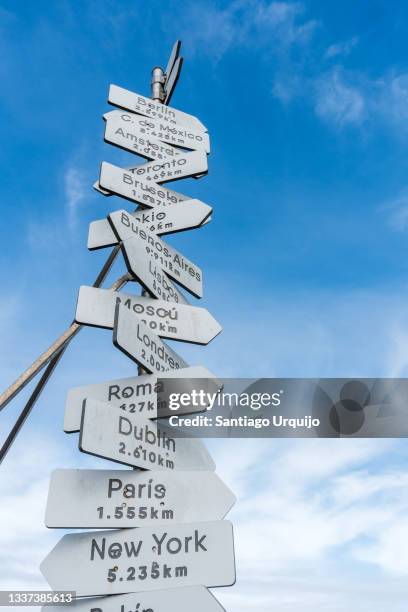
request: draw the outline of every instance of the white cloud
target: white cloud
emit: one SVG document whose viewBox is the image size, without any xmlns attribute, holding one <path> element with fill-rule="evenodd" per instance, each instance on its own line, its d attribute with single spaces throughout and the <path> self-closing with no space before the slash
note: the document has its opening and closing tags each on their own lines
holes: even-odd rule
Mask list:
<svg viewBox="0 0 408 612">
<path fill-rule="evenodd" d="M 366 105 L 364 95 L 357 87 L 348 83 L 338 67 L 322 76 L 316 83 L 315 113 L 322 119 L 331 122 L 340 127 L 349 124 L 360 124 L 364 118 Z"/>
<path fill-rule="evenodd" d="M 232 48 L 249 46 L 259 48 L 264 48 L 278 53 L 294 44 L 303 45 L 307 43 L 315 30 L 317 24 L 315 20 L 303 19 L 304 9 L 303 4 L 296 2 L 268 2 L 256 0 L 235 0 L 220 9 L 214 2 L 195 2 L 184 8 L 178 18 L 180 23 L 180 35 L 190 54 L 195 52 L 204 53 L 218 61 Z"/>
<path fill-rule="evenodd" d="M 352 50 L 358 43 L 359 37 L 356 36 L 348 40 L 330 45 L 327 49 L 325 55 L 327 58 L 331 58 L 341 56 L 346 56 L 350 54 Z"/>
<path fill-rule="evenodd" d="M 75 229 L 77 223 L 78 209 L 85 199 L 89 189 L 83 172 L 77 165 L 72 165 L 67 168 L 64 177 L 64 184 L 66 200 L 66 205 L 68 225 L 71 230 Z"/>
<path fill-rule="evenodd" d="M 238 502 L 230 515 L 235 527 L 238 580 L 234 589 L 220 592 L 220 599 L 227 608 L 239 612 L 251 606 L 263 611 L 277 606 L 279 610 L 311 612 L 321 608 L 340 611 L 351 609 L 383 612 L 384 601 L 393 601 L 395 610 L 403 610 L 404 592 L 398 575 L 408 575 L 408 550 L 401 546 L 407 523 L 405 518 L 408 508 L 408 479 L 404 467 L 404 457 L 399 461 L 400 443 L 387 440 L 230 440 L 226 443 L 215 443 L 217 471 L 238 495 Z M 381 577 L 378 585 L 366 568 L 366 563 L 377 567 Z M 398 526 L 402 520 L 403 527 L 398 541 Z"/>
</svg>

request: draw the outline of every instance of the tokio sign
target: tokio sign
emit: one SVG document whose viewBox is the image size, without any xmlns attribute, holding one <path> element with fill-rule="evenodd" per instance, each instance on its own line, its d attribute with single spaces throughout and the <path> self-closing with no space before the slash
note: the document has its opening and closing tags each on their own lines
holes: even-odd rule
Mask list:
<svg viewBox="0 0 408 612">
<path fill-rule="evenodd" d="M 100 470 L 58 469 L 52 473 L 49 489 L 45 522 L 47 527 L 69 529 L 128 528 L 166 524 L 218 520 L 223 519 L 235 503 L 235 497 L 218 476 L 213 471 L 174 471 Z"/>
<path fill-rule="evenodd" d="M 227 521 L 213 521 L 130 529 L 68 534 L 61 539 L 41 564 L 41 572 L 53 590 L 75 591 L 78 596 L 106 595 L 198 585 L 210 587 L 233 585 L 235 581 L 235 568 L 232 524 Z"/>
<path fill-rule="evenodd" d="M 222 329 L 219 324 L 206 309 L 193 306 L 166 302 L 161 300 L 98 288 L 82 286 L 79 291 L 75 316 L 76 323 L 109 329 L 113 330 L 116 304 L 117 300 L 138 317 L 152 331 L 160 337 L 198 344 L 206 345 L 218 335 Z"/>
<path fill-rule="evenodd" d="M 175 370 L 166 371 L 161 379 L 158 375 L 142 375 L 72 388 L 68 392 L 65 406 L 64 419 L 64 432 L 69 433 L 78 432 L 80 428 L 83 404 L 86 398 L 90 397 L 120 407 L 122 411 L 134 414 L 141 414 L 151 419 L 168 417 L 174 413 L 163 396 L 165 390 L 164 381 L 177 379 L 178 392 L 191 394 L 193 390 L 202 390 L 206 393 L 217 393 L 222 387 L 221 382 L 207 369 L 201 366 L 194 366 Z M 204 407 L 200 405 L 180 406 L 176 414 L 190 414 L 204 411 Z M 162 394 L 159 401 L 158 394 Z"/>
<path fill-rule="evenodd" d="M 130 222 L 144 227 L 149 231 L 158 235 L 164 235 L 201 227 L 209 221 L 213 209 L 199 200 L 192 199 L 157 210 L 153 208 L 129 213 Z M 88 249 L 93 250 L 106 247 L 113 246 L 119 242 L 107 219 L 101 219 L 90 223 L 88 237 Z M 129 236 L 131 235 L 129 225 Z"/>
<path fill-rule="evenodd" d="M 108 99 L 109 103 L 119 107 L 142 115 L 169 125 L 173 127 L 182 126 L 195 130 L 206 132 L 206 128 L 202 122 L 197 118 L 182 111 L 170 107 L 141 95 L 112 84 L 109 89 L 109 95 Z"/>
<path fill-rule="evenodd" d="M 172 126 L 167 123 L 148 118 L 133 113 L 117 110 L 106 113 L 103 117 L 107 124 L 112 124 L 108 131 L 108 135 L 105 131 L 105 141 L 110 142 L 109 138 L 117 132 L 122 140 L 120 145 L 127 149 L 131 147 L 131 142 L 141 136 L 148 138 L 154 138 L 162 142 L 173 146 L 196 151 L 200 150 L 205 153 L 210 153 L 210 145 L 208 133 L 180 126 Z M 130 144 L 126 144 L 128 140 Z"/>
<path fill-rule="evenodd" d="M 79 448 L 82 452 L 134 467 L 145 469 L 164 470 L 215 470 L 215 465 L 205 446 L 201 440 L 191 437 L 175 438 L 172 428 L 157 424 L 144 416 L 128 413 L 124 414 L 120 408 L 91 398 L 87 398 L 83 408 L 79 444 Z"/>
<path fill-rule="evenodd" d="M 85 598 L 78 600 L 68 606 L 69 612 L 189 612 L 226 612 L 209 590 L 202 586 L 175 588 L 156 591 L 143 592 L 109 596 L 110 597 Z M 44 606 L 41 612 L 61 612 L 61 606 Z"/>
<path fill-rule="evenodd" d="M 113 342 L 116 347 L 150 373 L 156 372 L 158 373 L 170 370 L 177 370 L 189 366 L 170 346 L 160 340 L 159 336 L 150 331 L 149 327 L 141 320 L 129 311 L 124 305 L 117 301 L 115 312 L 115 316 L 113 332 Z"/>
<path fill-rule="evenodd" d="M 156 183 L 150 182 L 133 173 L 133 169 L 127 170 L 106 162 L 102 162 L 100 171 L 99 186 L 105 190 L 121 196 L 133 202 L 150 207 L 159 207 L 166 206 L 190 199 L 189 197 L 167 188 Z"/>
</svg>

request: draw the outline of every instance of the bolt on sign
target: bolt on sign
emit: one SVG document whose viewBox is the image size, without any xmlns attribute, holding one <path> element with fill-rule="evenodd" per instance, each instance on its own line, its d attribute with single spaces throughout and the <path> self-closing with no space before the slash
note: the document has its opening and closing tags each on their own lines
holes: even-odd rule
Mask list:
<svg viewBox="0 0 408 612">
<path fill-rule="evenodd" d="M 202 366 L 191 366 L 162 339 L 206 345 L 220 333 L 222 327 L 206 309 L 189 304 L 180 287 L 198 299 L 204 294 L 202 269 L 160 237 L 204 226 L 211 221 L 212 207 L 166 186 L 188 177 L 199 178 L 207 175 L 210 144 L 207 128 L 198 118 L 168 105 L 178 81 L 183 61 L 178 40 L 173 48 L 166 70 L 153 69 L 152 99 L 115 85 L 110 85 L 108 101 L 117 108 L 105 114 L 105 141 L 145 160 L 124 169 L 104 161 L 95 188 L 105 196 L 116 194 L 138 209 L 117 210 L 89 224 L 88 248 L 92 250 L 119 245 L 128 273 L 120 279 L 137 281 L 145 291 L 144 295 L 84 286 L 79 291 L 75 316 L 76 323 L 112 330 L 113 345 L 142 369 L 141 375 L 71 388 L 67 396 L 64 419 L 64 432 L 79 433 L 78 450 L 110 462 L 137 469 L 99 469 L 95 470 L 57 469 L 51 475 L 45 521 L 48 528 L 97 530 L 64 535 L 40 566 L 52 590 L 76 592 L 75 602 L 69 608 L 76 612 L 224 612 L 222 607 L 208 588 L 233 585 L 236 579 L 232 525 L 223 519 L 236 501 L 234 495 L 215 473 L 215 464 L 203 442 L 195 437 L 179 435 L 164 419 L 173 413 L 163 392 L 167 384 L 184 393 L 200 390 L 216 393 L 223 387 L 214 374 Z M 178 408 L 179 415 L 204 411 L 208 405 L 187 405 Z M 57 612 L 56 606 L 45 606 L 43 612 Z"/>
</svg>

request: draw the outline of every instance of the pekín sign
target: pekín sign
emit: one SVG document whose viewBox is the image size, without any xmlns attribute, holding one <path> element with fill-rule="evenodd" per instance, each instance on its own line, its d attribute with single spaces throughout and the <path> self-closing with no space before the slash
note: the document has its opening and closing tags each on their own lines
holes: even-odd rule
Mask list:
<svg viewBox="0 0 408 612">
<path fill-rule="evenodd" d="M 123 595 L 116 595 L 107 597 L 89 598 L 81 599 L 69 606 L 69 612 L 170 612 L 174 611 L 181 612 L 222 612 L 226 612 L 212 594 L 204 586 L 192 586 L 194 587 L 174 588 L 156 591 L 134 593 Z M 61 612 L 61 606 L 47 606 L 42 608 L 42 612 Z"/>
</svg>

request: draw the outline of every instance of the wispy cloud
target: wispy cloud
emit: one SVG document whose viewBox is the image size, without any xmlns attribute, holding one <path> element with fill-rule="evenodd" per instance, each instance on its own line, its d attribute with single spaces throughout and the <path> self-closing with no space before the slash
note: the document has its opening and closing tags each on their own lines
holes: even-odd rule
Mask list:
<svg viewBox="0 0 408 612">
<path fill-rule="evenodd" d="M 332 58 L 340 56 L 346 56 L 350 54 L 353 48 L 357 45 L 359 41 L 359 37 L 355 36 L 351 38 L 351 39 L 330 45 L 325 52 L 325 56 L 328 58 Z"/>
<path fill-rule="evenodd" d="M 306 18 L 303 4 L 296 2 L 268 2 L 256 0 L 234 0 L 221 9 L 213 2 L 197 2 L 184 7 L 179 17 L 181 34 L 189 53 L 199 52 L 204 53 L 218 61 L 232 48 L 244 47 L 267 49 L 272 52 L 279 52 L 293 45 L 304 45 L 311 37 L 317 25 L 317 21 Z"/>
<path fill-rule="evenodd" d="M 380 211 L 384 212 L 387 216 L 388 223 L 391 228 L 399 232 L 405 232 L 408 228 L 408 188 L 404 188 L 394 199 L 390 200 L 380 206 Z"/>
<path fill-rule="evenodd" d="M 338 126 L 343 126 L 347 124 L 358 124 L 363 121 L 365 114 L 366 104 L 364 95 L 358 88 L 348 83 L 339 68 L 335 68 L 334 70 L 325 74 L 316 81 L 315 90 L 315 111 L 317 116 L 326 121 L 332 122 Z"/>
<path fill-rule="evenodd" d="M 300 609 L 310 612 L 321 608 L 339 611 L 347 609 L 349 600 L 353 609 L 381 611 L 387 597 L 395 597 L 396 604 L 403 602 L 403 590 L 398 576 L 408 574 L 408 556 L 398 540 L 398 525 L 406 526 L 406 513 L 408 509 L 407 476 L 399 457 L 399 443 L 387 440 L 290 440 L 259 441 L 252 440 L 236 441 L 216 447 L 216 459 L 220 474 L 239 496 L 231 517 L 235 524 L 238 580 L 235 590 L 223 592 L 222 602 L 236 612 L 246 609 L 256 601 L 257 609 L 264 611 L 277 607 L 288 612 Z M 378 592 L 369 594 L 372 583 L 369 565 L 376 566 L 381 573 L 381 587 Z"/>
<path fill-rule="evenodd" d="M 82 170 L 76 165 L 70 165 L 67 169 L 64 175 L 64 183 L 66 202 L 66 206 L 68 225 L 71 230 L 75 229 L 77 224 L 79 208 L 86 198 L 89 191 L 89 186 Z"/>
</svg>

